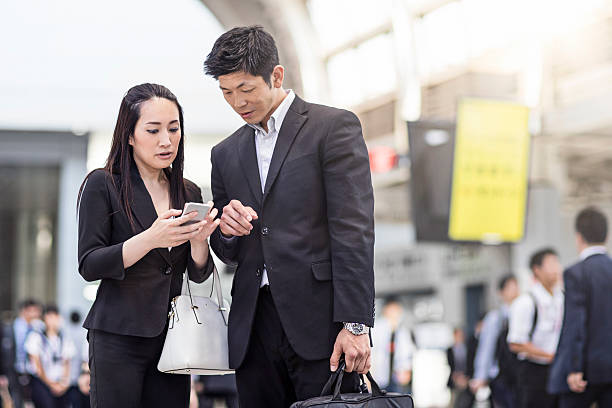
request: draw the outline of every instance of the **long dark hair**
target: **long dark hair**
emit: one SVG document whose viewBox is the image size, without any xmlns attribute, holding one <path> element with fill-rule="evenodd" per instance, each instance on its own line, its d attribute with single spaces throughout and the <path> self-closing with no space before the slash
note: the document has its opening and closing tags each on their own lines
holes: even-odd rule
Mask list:
<svg viewBox="0 0 612 408">
<path fill-rule="evenodd" d="M 170 167 L 163 169 L 165 175 L 169 181 L 170 187 L 170 201 L 173 208 L 181 209 L 185 202 L 185 189 L 183 176 L 184 160 L 184 130 L 183 111 L 175 95 L 165 87 L 157 84 L 145 83 L 133 87 L 126 93 L 121 102 L 110 151 L 103 170 L 108 173 L 113 183 L 119 192 L 123 209 L 133 229 L 134 229 L 134 219 L 130 210 L 133 197 L 133 192 L 130 174 L 130 170 L 133 160 L 133 150 L 128 140 L 133 136 L 136 124 L 140 117 L 140 110 L 142 103 L 154 98 L 163 98 L 175 103 L 178 108 L 181 137 L 179 143 L 176 157 Z M 77 203 L 77 211 L 86 182 L 91 172 L 85 178 L 80 188 Z M 120 185 L 116 185 L 113 174 L 120 174 Z"/>
</svg>

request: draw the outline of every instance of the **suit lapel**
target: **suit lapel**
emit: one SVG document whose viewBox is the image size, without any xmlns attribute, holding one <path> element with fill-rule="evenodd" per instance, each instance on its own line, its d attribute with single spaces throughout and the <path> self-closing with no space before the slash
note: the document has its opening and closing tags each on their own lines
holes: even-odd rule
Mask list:
<svg viewBox="0 0 612 408">
<path fill-rule="evenodd" d="M 296 96 L 294 101 L 290 107 L 282 123 L 280 131 L 277 139 L 265 185 L 263 200 L 265 200 L 270 191 L 286 157 L 297 135 L 308 118 L 303 114 L 307 111 L 305 102 Z"/>
<path fill-rule="evenodd" d="M 245 126 L 243 131 L 239 138 L 238 146 L 240 163 L 245 174 L 250 189 L 258 204 L 261 206 L 263 196 L 262 191 L 258 164 L 255 143 L 255 130 L 248 126 Z"/>
<path fill-rule="evenodd" d="M 144 183 L 134 162 L 132 162 L 131 171 L 130 175 L 131 179 L 133 192 L 132 203 L 132 212 L 138 222 L 143 230 L 143 231 L 149 228 L 157 218 L 157 214 L 150 195 Z M 169 252 L 166 248 L 157 248 L 155 249 L 170 266 L 172 263 Z"/>
</svg>

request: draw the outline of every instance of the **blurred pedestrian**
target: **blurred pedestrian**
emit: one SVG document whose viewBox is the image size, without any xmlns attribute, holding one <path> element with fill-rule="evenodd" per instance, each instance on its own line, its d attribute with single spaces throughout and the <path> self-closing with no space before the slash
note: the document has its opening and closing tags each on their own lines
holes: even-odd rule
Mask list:
<svg viewBox="0 0 612 408">
<path fill-rule="evenodd" d="M 90 408 L 90 392 L 91 378 L 88 361 L 88 348 L 83 346 L 81 358 L 82 363 L 80 369 L 80 374 L 77 381 L 78 392 L 76 396 L 79 402 L 75 403 L 73 401 L 73 408 L 77 407 L 84 408 Z"/>
<path fill-rule="evenodd" d="M 29 333 L 25 343 L 25 349 L 33 366 L 32 385 L 32 400 L 36 408 L 68 408 L 70 404 L 69 398 L 71 361 L 75 354 L 75 349 L 71 340 L 62 333 L 62 321 L 57 307 L 51 305 L 46 307 L 43 316 L 45 327 L 43 332 L 33 331 Z"/>
<path fill-rule="evenodd" d="M 453 330 L 453 345 L 447 349 L 447 360 L 450 368 L 450 372 L 448 382 L 448 386 L 451 391 L 451 406 L 458 408 L 467 408 L 472 405 L 466 405 L 467 402 L 472 402 L 472 395 L 469 389 L 469 382 L 470 378 L 469 367 L 469 357 L 468 346 L 466 342 L 464 330 L 458 327 Z"/>
<path fill-rule="evenodd" d="M 514 275 L 504 275 L 498 283 L 498 293 L 502 301 L 501 307 L 491 311 L 485 316 L 476 354 L 474 370 L 474 377 L 470 382 L 470 388 L 475 395 L 480 389 L 488 385 L 491 390 L 491 395 L 496 408 L 514 408 L 516 395 L 515 389 L 517 364 L 513 360 L 506 341 L 508 326 L 509 307 L 519 294 L 518 284 Z"/>
<path fill-rule="evenodd" d="M 162 373 L 157 368 L 166 335 L 170 301 L 181 293 L 184 271 L 192 281 L 201 282 L 213 273 L 214 264 L 210 254 L 207 239 L 218 224 L 214 219 L 217 210 L 210 211 L 203 220 L 186 226 L 199 213 L 181 214 L 186 202 L 202 202 L 200 187 L 183 178 L 184 152 L 184 126 L 182 109 L 175 96 L 165 87 L 155 84 L 141 84 L 131 88 L 122 99 L 108 157 L 104 168 L 94 170 L 85 179 L 81 187 L 78 202 L 79 235 L 78 240 L 79 273 L 88 281 L 100 280 L 96 298 L 84 323 L 88 331 L 91 378 L 91 405 L 96 408 L 135 407 L 187 407 L 189 402 L 190 376 Z"/>
<path fill-rule="evenodd" d="M 25 402 L 30 401 L 31 390 L 30 383 L 32 370 L 24 347 L 26 339 L 30 332 L 42 330 L 44 325 L 40 319 L 42 310 L 40 303 L 34 299 L 25 299 L 19 303 L 19 314 L 15 319 L 12 324 L 7 326 L 5 336 L 3 342 L 3 348 L 5 352 L 5 357 L 9 360 L 4 364 L 8 371 L 9 387 L 13 402 L 16 408 L 23 408 Z"/>
<path fill-rule="evenodd" d="M 565 301 L 565 311 L 559 343 L 551 371 L 548 385 L 549 391 L 560 395 L 560 408 L 581 407 L 589 407 L 596 401 L 600 408 L 612 408 L 612 260 L 607 254 L 605 243 L 607 239 L 608 225 L 605 215 L 597 209 L 590 207 L 581 211 L 576 218 L 575 223 L 577 249 L 580 253 L 580 261 L 564 271 Z"/>
<path fill-rule="evenodd" d="M 13 402 L 9 390 L 8 384 L 8 380 L 6 376 L 0 376 L 0 408 L 13 408 Z"/>
<path fill-rule="evenodd" d="M 520 361 L 517 389 L 518 393 L 517 406 L 521 408 L 553 408 L 558 405 L 557 396 L 547 393 L 546 388 L 550 368 L 559 340 L 563 316 L 563 305 L 564 299 L 560 284 L 562 268 L 556 252 L 552 249 L 547 248 L 536 252 L 531 256 L 529 265 L 535 281 L 527 293 L 522 295 L 514 301 L 510 309 L 508 342 L 512 351 L 517 354 Z"/>
<path fill-rule="evenodd" d="M 199 399 L 199 408 L 213 408 L 215 399 L 221 399 L 224 401 L 227 408 L 238 408 L 238 395 L 236 385 L 236 380 L 235 375 L 212 376 L 202 375 L 196 380 L 199 384 L 198 401 Z"/>
<path fill-rule="evenodd" d="M 484 319 L 485 315 L 482 315 L 476 323 L 473 331 L 468 338 L 466 342 L 466 353 L 467 357 L 466 366 L 466 370 L 464 374 L 467 379 L 467 386 L 462 391 L 458 393 L 456 397 L 450 406 L 454 406 L 456 408 L 471 408 L 475 401 L 475 396 L 472 390 L 469 386 L 469 382 L 473 378 L 474 372 L 474 362 Z M 450 355 L 447 355 L 451 369 L 451 373 L 449 377 L 449 388 L 451 383 L 454 364 L 451 361 Z"/>
<path fill-rule="evenodd" d="M 7 375 L 6 359 L 4 356 L 4 348 L 0 346 L 0 408 L 12 407 L 12 400 L 10 396 L 9 389 L 9 383 Z M 4 337 L 0 335 L 0 341 L 4 341 Z"/>
<path fill-rule="evenodd" d="M 410 330 L 405 326 L 403 306 L 397 298 L 391 297 L 385 300 L 381 315 L 376 322 L 376 326 L 372 331 L 373 342 L 372 355 L 372 374 L 381 387 L 393 392 L 409 392 L 412 376 L 412 359 L 415 347 L 412 341 Z"/>
<path fill-rule="evenodd" d="M 89 401 L 89 392 L 83 393 L 78 383 L 84 381 L 80 378 L 84 375 L 90 376 L 88 372 L 84 373 L 84 363 L 86 366 L 88 361 L 87 342 L 86 338 L 87 332 L 81 325 L 81 313 L 74 309 L 70 314 L 68 323 L 63 330 L 67 338 L 71 340 L 75 347 L 75 357 L 71 360 L 70 379 L 70 403 L 73 408 L 88 408 L 90 404 Z"/>
</svg>

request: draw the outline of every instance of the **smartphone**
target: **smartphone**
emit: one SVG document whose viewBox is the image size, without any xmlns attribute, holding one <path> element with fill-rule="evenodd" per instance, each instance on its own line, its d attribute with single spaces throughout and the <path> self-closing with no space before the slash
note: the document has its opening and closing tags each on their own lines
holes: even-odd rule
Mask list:
<svg viewBox="0 0 612 408">
<path fill-rule="evenodd" d="M 180 225 L 190 225 L 198 222 L 204 219 L 208 213 L 211 208 L 208 204 L 199 203 L 195 202 L 186 202 L 183 212 L 181 216 L 182 217 L 192 212 L 197 212 L 196 217 Z"/>
</svg>

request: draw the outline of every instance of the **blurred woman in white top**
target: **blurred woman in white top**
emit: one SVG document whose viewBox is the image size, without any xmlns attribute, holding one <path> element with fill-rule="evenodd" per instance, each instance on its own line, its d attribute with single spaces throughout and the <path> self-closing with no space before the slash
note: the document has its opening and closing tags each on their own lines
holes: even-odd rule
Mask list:
<svg viewBox="0 0 612 408">
<path fill-rule="evenodd" d="M 36 408 L 63 408 L 69 406 L 70 372 L 71 361 L 75 353 L 75 348 L 70 338 L 63 336 L 61 332 L 61 319 L 58 310 L 55 306 L 48 306 L 44 312 L 43 319 L 45 326 L 44 332 L 31 332 L 26 339 L 25 348 L 33 367 L 32 380 L 32 399 Z"/>
</svg>

